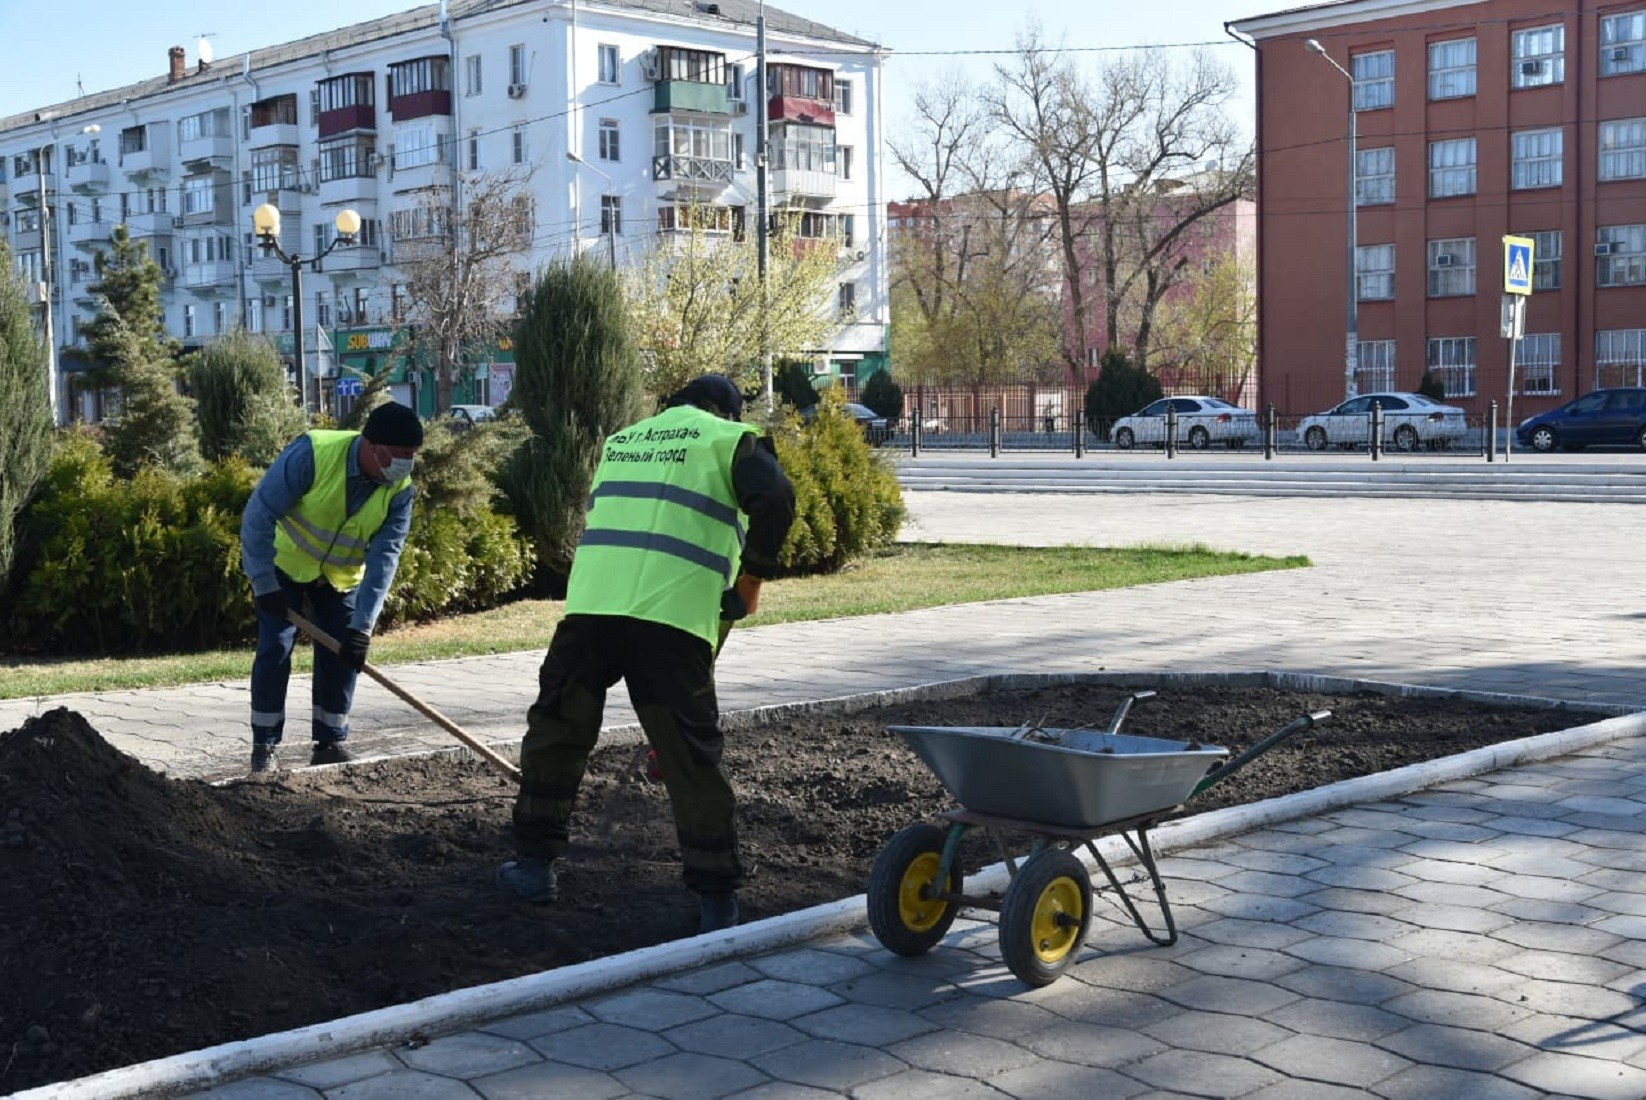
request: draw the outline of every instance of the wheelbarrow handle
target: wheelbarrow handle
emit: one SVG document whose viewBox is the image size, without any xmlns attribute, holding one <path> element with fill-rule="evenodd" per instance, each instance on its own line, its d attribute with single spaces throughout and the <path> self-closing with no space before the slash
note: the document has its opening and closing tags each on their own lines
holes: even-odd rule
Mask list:
<svg viewBox="0 0 1646 1100">
<path fill-rule="evenodd" d="M 1209 773 L 1194 787 L 1188 798 L 1192 798 L 1246 765 L 1250 761 L 1299 731 L 1311 728 L 1332 719 L 1332 711 L 1325 710 L 1302 716 Z"/>
<path fill-rule="evenodd" d="M 452 735 L 486 761 L 494 770 L 518 784 L 521 780 L 521 773 L 514 765 L 439 711 L 393 680 L 369 662 L 363 662 L 362 671 Z M 330 652 L 340 655 L 341 649 L 339 642 L 293 609 L 288 609 L 288 619 Z"/>
</svg>

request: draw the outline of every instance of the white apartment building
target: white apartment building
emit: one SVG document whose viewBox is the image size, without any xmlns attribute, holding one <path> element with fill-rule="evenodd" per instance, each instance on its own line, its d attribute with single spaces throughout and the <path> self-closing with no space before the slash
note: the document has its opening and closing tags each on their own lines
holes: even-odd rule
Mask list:
<svg viewBox="0 0 1646 1100">
<path fill-rule="evenodd" d="M 289 358 L 295 345 L 291 269 L 256 246 L 253 208 L 271 202 L 282 212 L 281 247 L 302 258 L 316 257 L 331 242 L 337 213 L 352 208 L 363 219 L 359 244 L 303 266 L 301 310 L 307 365 L 333 397 L 338 363 L 366 363 L 393 350 L 404 298 L 394 259 L 438 231 L 420 214 L 432 192 L 462 204 L 464 174 L 528 167 L 536 226 L 517 267 L 524 274 L 573 249 L 610 248 L 620 264 L 675 230 L 680 204 L 715 207 L 711 224 L 726 233 L 755 232 L 758 186 L 755 157 L 760 102 L 769 110 L 769 207 L 801 209 L 801 234 L 836 238 L 840 249 L 839 323 L 830 347 L 816 349 L 813 368 L 854 384 L 884 367 L 888 313 L 880 110 L 883 50 L 811 21 L 766 6 L 768 95 L 756 87 L 756 0 L 453 0 L 214 62 L 173 47 L 165 75 L 0 120 L 0 226 L 26 279 L 48 287 L 63 377 L 74 377 L 80 326 L 94 314 L 95 257 L 122 221 L 161 264 L 166 328 L 187 345 L 199 345 L 236 326 L 273 335 Z M 457 402 L 502 402 L 513 362 L 505 345 L 459 383 Z M 396 368 L 396 396 L 427 414 L 433 411 L 433 379 L 405 364 Z M 96 418 L 95 394 L 76 394 L 78 416 Z M 60 405 L 70 400 L 69 382 L 60 380 Z"/>
</svg>

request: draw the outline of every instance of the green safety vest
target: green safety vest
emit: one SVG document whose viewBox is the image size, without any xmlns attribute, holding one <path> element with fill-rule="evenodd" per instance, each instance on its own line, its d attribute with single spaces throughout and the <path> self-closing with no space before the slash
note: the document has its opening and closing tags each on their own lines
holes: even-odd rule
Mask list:
<svg viewBox="0 0 1646 1100">
<path fill-rule="evenodd" d="M 347 515 L 347 483 L 349 449 L 359 432 L 314 430 L 307 433 L 313 449 L 315 472 L 313 484 L 294 510 L 278 519 L 275 534 L 275 565 L 295 581 L 309 583 L 322 576 L 339 592 L 356 589 L 364 578 L 366 552 L 370 540 L 385 520 L 391 499 L 410 484 L 409 477 L 374 492 L 352 516 Z"/>
<path fill-rule="evenodd" d="M 736 502 L 731 473 L 732 460 L 741 438 L 757 433 L 754 427 L 726 420 L 690 405 L 669 409 L 607 438 L 593 483 L 585 531 L 575 555 L 565 605 L 567 614 L 620 615 L 674 626 L 717 645 L 721 594 L 737 577 L 747 521 Z"/>
</svg>

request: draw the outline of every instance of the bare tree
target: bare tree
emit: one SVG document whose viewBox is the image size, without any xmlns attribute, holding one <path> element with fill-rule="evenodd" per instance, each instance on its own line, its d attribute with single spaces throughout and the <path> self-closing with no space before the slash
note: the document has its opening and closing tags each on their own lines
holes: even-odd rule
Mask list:
<svg viewBox="0 0 1646 1100">
<path fill-rule="evenodd" d="M 522 168 L 502 172 L 459 175 L 456 197 L 451 188 L 433 188 L 420 194 L 416 206 L 396 214 L 394 262 L 404 276 L 406 313 L 411 335 L 409 350 L 414 360 L 428 363 L 435 369 L 437 414 L 452 406 L 453 382 L 470 355 L 483 352 L 505 334 L 514 321 L 508 308 L 519 288 L 516 263 L 530 256 L 536 218 L 527 185 L 530 173 Z M 461 200 L 454 212 L 454 198 Z"/>
<path fill-rule="evenodd" d="M 1106 347 L 1121 346 L 1128 320 L 1135 328 L 1134 359 L 1147 365 L 1155 311 L 1182 273 L 1189 231 L 1252 190 L 1254 155 L 1222 108 L 1234 94 L 1233 75 L 1201 53 L 1179 66 L 1157 51 L 1108 61 L 1092 84 L 1046 42 L 1033 23 L 1021 38 L 1015 65 L 999 67 L 990 102 L 993 120 L 1024 149 L 1053 205 L 1070 323 L 1064 356 L 1074 377 L 1084 379 L 1099 304 Z"/>
</svg>

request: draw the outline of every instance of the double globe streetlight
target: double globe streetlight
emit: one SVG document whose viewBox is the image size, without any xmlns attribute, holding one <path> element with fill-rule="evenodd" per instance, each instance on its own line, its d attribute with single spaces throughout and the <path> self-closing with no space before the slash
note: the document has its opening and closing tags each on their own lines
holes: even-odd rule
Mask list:
<svg viewBox="0 0 1646 1100">
<path fill-rule="evenodd" d="M 274 204 L 264 203 L 253 210 L 254 232 L 266 255 L 271 255 L 290 267 L 292 284 L 294 350 L 304 410 L 309 410 L 308 378 L 306 366 L 303 312 L 302 268 L 305 263 L 315 265 L 339 246 L 356 244 L 361 226 L 361 217 L 352 209 L 342 209 L 335 218 L 336 235 L 322 252 L 307 258 L 286 252 L 279 243 L 282 215 Z M 316 408 L 320 404 L 316 393 Z"/>
</svg>

